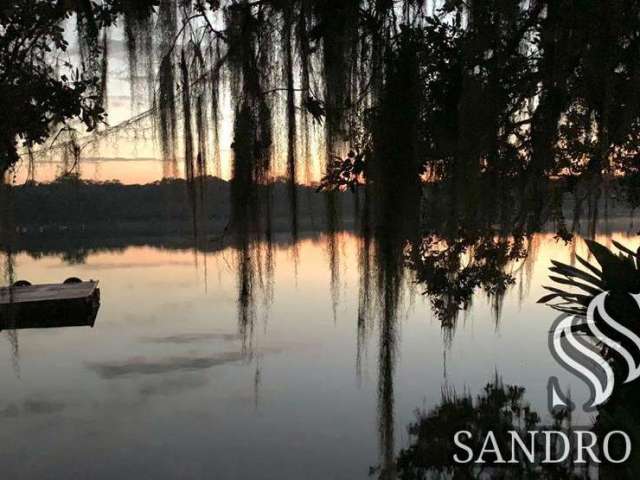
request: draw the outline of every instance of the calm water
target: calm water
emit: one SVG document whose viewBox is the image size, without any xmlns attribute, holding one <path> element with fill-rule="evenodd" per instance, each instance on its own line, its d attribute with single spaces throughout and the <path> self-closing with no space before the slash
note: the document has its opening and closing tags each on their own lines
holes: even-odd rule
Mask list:
<svg viewBox="0 0 640 480">
<path fill-rule="evenodd" d="M 338 235 L 339 267 L 332 290 L 326 236 L 302 239 L 296 249 L 283 243 L 275 245 L 272 289 L 256 287 L 254 323 L 240 336 L 238 320 L 237 252 L 230 248 L 208 254 L 148 247 L 128 247 L 122 251 L 90 253 L 82 264 L 68 264 L 60 254 L 35 257 L 23 252 L 15 256 L 16 277 L 39 283 L 58 282 L 70 276 L 99 279 L 103 301 L 94 327 L 3 332 L 0 347 L 0 430 L 2 478 L 85 478 L 348 479 L 369 478 L 369 468 L 379 465 L 384 452 L 409 446 L 408 425 L 415 420 L 416 409 L 425 410 L 439 403 L 444 388 L 476 394 L 498 373 L 506 383 L 526 386 L 526 398 L 542 415 L 546 410 L 546 385 L 549 375 L 557 375 L 579 405 L 587 396 L 586 388 L 557 365 L 547 350 L 548 331 L 555 312 L 535 301 L 542 296 L 550 258 L 571 262 L 573 247 L 554 240 L 552 233 L 536 235 L 529 259 L 512 266 L 517 282 L 508 292 L 498 319 L 484 293 L 476 294 L 471 310 L 461 315 L 454 332 L 444 332 L 419 289 L 406 283 L 393 338 L 395 357 L 391 362 L 378 354 L 382 334 L 375 320 L 358 347 L 358 238 L 348 233 Z M 602 243 L 613 237 L 634 247 L 633 239 L 624 233 L 599 238 Z M 590 418 L 574 418 L 575 423 L 589 424 Z M 584 253 L 584 244 L 578 239 L 576 251 Z M 392 430 L 391 439 L 378 433 Z"/>
</svg>

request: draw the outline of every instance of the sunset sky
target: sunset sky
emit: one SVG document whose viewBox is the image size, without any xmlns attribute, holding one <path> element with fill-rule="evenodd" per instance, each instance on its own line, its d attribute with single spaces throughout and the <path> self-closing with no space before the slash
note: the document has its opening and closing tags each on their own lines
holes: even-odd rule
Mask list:
<svg viewBox="0 0 640 480">
<path fill-rule="evenodd" d="M 120 130 L 97 141 L 86 135 L 83 126 L 78 127 L 79 144 L 85 145 L 82 152 L 80 169 L 83 179 L 102 181 L 117 180 L 126 184 L 150 183 L 162 179 L 166 170 L 155 134 L 153 122 L 149 117 L 132 127 Z M 127 53 L 121 29 L 115 29 L 111 34 L 109 52 L 107 99 L 108 128 L 113 128 L 150 109 L 149 95 L 143 85 L 145 80 L 138 82 L 141 86 L 137 91 L 132 92 Z M 214 165 L 214 146 L 210 144 L 207 151 L 208 173 L 228 180 L 231 176 L 233 110 L 224 87 L 221 96 L 220 145 L 221 165 Z M 320 139 L 322 126 L 316 125 L 312 127 L 308 167 L 300 161 L 298 183 L 310 183 L 320 181 L 324 160 L 324 147 Z M 57 151 L 52 154 L 38 155 L 36 163 L 36 180 L 40 182 L 52 181 L 64 171 L 64 165 L 61 153 Z M 284 175 L 286 170 L 286 128 L 274 129 L 276 135 L 273 156 L 274 167 L 273 172 L 274 176 Z M 19 184 L 24 182 L 28 175 L 28 165 L 25 160 L 16 167 L 15 181 Z M 78 51 L 73 45 L 69 50 L 69 60 L 77 63 Z M 179 176 L 183 176 L 182 160 L 178 156 L 177 160 Z M 299 147 L 298 157 L 302 158 L 306 153 Z M 183 146 L 179 142 L 177 153 L 180 157 Z M 74 45 L 74 37 L 70 32 L 69 41 Z M 132 103 L 132 93 L 135 99 Z"/>
</svg>

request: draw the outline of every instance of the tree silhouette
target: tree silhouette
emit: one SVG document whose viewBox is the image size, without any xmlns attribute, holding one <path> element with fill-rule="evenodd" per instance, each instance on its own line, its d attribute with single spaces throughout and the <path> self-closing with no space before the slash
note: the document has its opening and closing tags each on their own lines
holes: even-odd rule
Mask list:
<svg viewBox="0 0 640 480">
<path fill-rule="evenodd" d="M 20 146 L 30 147 L 43 142 L 52 134 L 54 127 L 78 118 L 92 132 L 104 118 L 103 99 L 105 85 L 107 52 L 105 31 L 127 7 L 128 2 L 113 0 L 98 2 L 86 0 L 51 1 L 44 0 L 4 2 L 0 10 L 0 108 L 3 113 L 0 122 L 0 179 L 7 169 L 19 159 L 18 150 Z M 77 18 L 82 62 L 80 67 L 62 59 L 68 49 L 69 45 L 64 33 L 64 23 L 73 17 Z M 149 15 L 155 2 L 151 0 L 135 2 L 142 15 Z"/>
</svg>

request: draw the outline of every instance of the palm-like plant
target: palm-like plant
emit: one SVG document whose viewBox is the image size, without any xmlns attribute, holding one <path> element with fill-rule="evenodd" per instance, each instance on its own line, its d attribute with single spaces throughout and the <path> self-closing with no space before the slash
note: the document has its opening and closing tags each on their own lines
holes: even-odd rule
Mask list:
<svg viewBox="0 0 640 480">
<path fill-rule="evenodd" d="M 567 291 L 557 287 L 545 286 L 544 288 L 552 293 L 541 298 L 537 303 L 547 303 L 553 308 L 561 312 L 580 316 L 585 316 L 588 305 L 593 298 L 604 291 L 614 294 L 640 293 L 640 247 L 636 253 L 616 241 L 612 241 L 613 245 L 621 252 L 617 255 L 603 245 L 591 240 L 585 240 L 590 252 L 599 264 L 600 268 L 596 267 L 580 256 L 576 255 L 578 262 L 585 267 L 585 270 L 556 261 L 552 260 L 552 266 L 548 269 L 556 275 L 549 275 L 550 279 L 559 284 L 577 288 L 580 292 Z M 563 300 L 559 303 L 549 303 L 557 299 Z"/>
<path fill-rule="evenodd" d="M 544 303 L 565 314 L 574 315 L 581 319 L 585 319 L 589 304 L 595 297 L 603 292 L 608 292 L 605 304 L 606 310 L 612 318 L 635 333 L 640 333 L 640 310 L 638 304 L 630 294 L 640 294 L 640 247 L 636 253 L 617 241 L 611 241 L 619 251 L 618 255 L 606 247 L 592 240 L 585 240 L 589 250 L 599 265 L 595 266 L 580 256 L 576 256 L 577 260 L 585 269 L 582 269 L 553 260 L 549 270 L 554 273 L 548 277 L 560 286 L 544 286 L 550 293 L 541 298 L 537 303 Z M 621 338 L 619 334 L 607 327 L 596 311 L 595 321 L 603 332 L 616 340 L 625 343 L 627 339 Z M 589 334 L 589 330 L 584 322 L 576 324 L 573 329 Z M 565 290 L 564 286 L 573 288 Z"/>
<path fill-rule="evenodd" d="M 604 291 L 609 292 L 605 304 L 606 311 L 618 322 L 637 334 L 640 334 L 640 308 L 630 294 L 640 293 L 640 249 L 636 252 L 615 241 L 611 242 L 620 253 L 616 254 L 595 241 L 586 241 L 589 250 L 600 266 L 595 266 L 578 256 L 577 261 L 583 266 L 584 270 L 555 261 L 550 269 L 554 273 L 549 277 L 555 282 L 563 286 L 573 287 L 571 292 L 558 287 L 545 287 L 550 293 L 539 300 L 566 314 L 572 314 L 584 320 L 573 327 L 594 341 L 590 330 L 586 324 L 586 313 L 589 304 L 594 297 Z M 612 396 L 600 409 L 593 430 L 600 436 L 615 430 L 623 430 L 631 436 L 634 443 L 640 440 L 640 418 L 637 407 L 640 395 L 637 382 L 630 383 L 617 382 Z M 637 346 L 627 338 L 607 326 L 597 311 L 593 319 L 603 333 L 624 346 L 631 352 L 638 354 Z M 613 371 L 624 380 L 627 365 L 615 351 L 596 341 L 605 359 L 618 365 Z M 640 457 L 634 454 L 625 465 L 625 477 L 635 477 L 640 470 Z"/>
</svg>

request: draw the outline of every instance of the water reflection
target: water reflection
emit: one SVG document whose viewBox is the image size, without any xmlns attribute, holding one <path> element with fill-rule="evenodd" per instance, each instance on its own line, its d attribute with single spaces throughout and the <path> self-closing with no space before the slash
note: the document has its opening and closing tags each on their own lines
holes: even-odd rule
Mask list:
<svg viewBox="0 0 640 480">
<path fill-rule="evenodd" d="M 13 331 L 24 329 L 40 329 L 70 327 L 94 327 L 99 306 L 95 305 L 88 307 L 81 305 L 66 305 L 57 307 L 50 305 L 34 308 L 16 308 L 16 305 L 0 305 L 0 331 L 6 330 Z"/>
<path fill-rule="evenodd" d="M 408 426 L 411 442 L 409 446 L 401 450 L 396 459 L 399 479 L 451 478 L 486 478 L 522 479 L 529 478 L 558 479 L 634 478 L 638 470 L 638 455 L 633 453 L 630 461 L 620 465 L 603 459 L 603 439 L 609 432 L 626 431 L 634 441 L 637 437 L 637 423 L 633 414 L 623 422 L 621 412 L 630 412 L 639 387 L 625 386 L 626 400 L 619 394 L 600 409 L 593 426 L 574 425 L 570 409 L 556 409 L 546 424 L 542 417 L 526 400 L 526 390 L 522 386 L 505 384 L 496 372 L 494 379 L 475 398 L 470 394 L 459 395 L 455 391 L 444 389 L 440 403 L 427 411 L 418 411 L 416 421 Z M 477 459 L 486 446 L 487 433 L 493 432 L 498 451 L 490 451 L 482 455 L 485 465 L 470 462 L 464 464 L 454 461 L 454 454 L 463 460 L 467 455 L 452 440 L 459 431 L 468 431 L 471 435 L 462 442 L 473 451 L 473 458 Z M 586 432 L 596 434 L 596 463 L 591 456 L 580 453 L 573 438 Z M 564 461 L 546 462 L 550 451 L 559 458 L 559 452 L 565 451 L 557 435 L 547 437 L 553 440 L 547 451 L 545 431 L 563 432 L 570 440 Z M 524 440 L 533 458 L 533 462 L 526 458 L 524 452 L 512 446 L 512 431 Z M 607 450 L 615 458 L 623 458 L 624 447 L 618 443 Z M 503 465 L 495 465 L 495 460 L 504 460 Z M 578 463 L 575 458 L 584 458 Z"/>
<path fill-rule="evenodd" d="M 529 367 L 533 359 L 547 359 L 546 346 L 548 323 L 527 312 L 517 312 L 522 304 L 528 310 L 539 293 L 549 258 L 560 252 L 567 262 L 583 256 L 579 239 L 568 245 L 554 238 L 557 231 L 551 224 L 546 232 L 522 232 L 501 227 L 487 216 L 470 225 L 434 224 L 426 230 L 416 229 L 416 217 L 393 215 L 394 211 L 409 210 L 422 196 L 382 190 L 372 183 L 357 195 L 356 222 L 347 215 L 337 216 L 352 230 L 298 231 L 297 237 L 268 225 L 268 189 L 252 188 L 259 196 L 236 204 L 232 221 L 222 236 L 213 236 L 203 227 L 197 241 L 186 231 L 161 234 L 162 224 L 134 235 L 106 234 L 87 223 L 82 230 L 71 226 L 63 240 L 57 228 L 38 230 L 8 227 L 14 237 L 4 255 L 21 278 L 58 278 L 85 272 L 100 278 L 112 298 L 129 298 L 120 305 L 105 305 L 96 329 L 105 345 L 99 348 L 96 337 L 63 332 L 44 350 L 63 359 L 68 354 L 51 350 L 57 342 L 82 341 L 79 375 L 103 393 L 102 381 L 118 385 L 126 405 L 149 402 L 161 410 L 192 407 L 206 418 L 231 408 L 230 419 L 220 428 L 235 441 L 225 447 L 216 443 L 219 453 L 238 449 L 234 421 L 249 429 L 250 415 L 239 406 L 250 402 L 252 411 L 278 421 L 278 445 L 290 445 L 289 435 L 326 453 L 331 450 L 314 415 L 331 425 L 327 434 L 341 432 L 348 456 L 339 461 L 353 478 L 364 478 L 368 465 L 379 465 L 373 474 L 382 478 L 403 478 L 407 468 L 405 427 L 413 410 L 426 395 L 432 408 L 443 383 L 476 392 L 484 386 L 478 380 L 497 367 L 511 380 L 523 378 L 539 412 L 547 405 L 542 385 L 554 367 L 551 359 L 538 370 Z M 29 352 L 42 337 L 30 332 L 22 341 L 21 376 L 40 369 Z M 331 398 L 345 403 L 345 413 L 358 419 L 340 426 L 329 420 L 341 410 Z M 270 424 L 260 426 L 258 451 L 270 451 L 268 429 L 275 420 L 262 420 Z M 210 436 L 178 412 L 186 433 Z M 288 465 L 317 465 L 312 456 L 301 454 Z M 314 440 L 296 430 L 301 423 L 321 436 Z M 105 404 L 115 412 L 123 406 L 108 396 Z M 280 400 L 294 409 L 290 416 L 275 406 Z M 328 405 L 321 406 L 304 394 L 307 390 Z M 19 392 L 15 379 L 7 381 L 11 392 Z M 442 378 L 442 357 L 447 356 L 446 378 Z M 460 311 L 477 320 L 460 322 Z M 367 439 L 360 448 L 350 435 Z M 72 375 L 65 367 L 56 376 Z M 207 291 L 201 288 L 206 273 Z M 438 440 L 427 433 L 423 440 Z M 194 265 L 193 254 L 202 260 Z M 376 372 L 371 383 L 368 371 Z"/>
<path fill-rule="evenodd" d="M 513 463 L 501 466 L 491 466 L 499 457 L 510 459 L 512 454 L 510 431 L 516 432 L 522 439 L 528 439 L 531 432 L 541 432 L 548 430 L 571 432 L 571 419 L 566 411 L 558 413 L 549 426 L 540 425 L 541 418 L 526 401 L 524 388 L 516 385 L 505 385 L 497 375 L 475 398 L 469 394 L 459 395 L 454 391 L 443 391 L 441 403 L 428 411 L 418 413 L 416 422 L 409 426 L 412 444 L 400 452 L 397 458 L 399 478 L 406 479 L 449 478 L 492 478 L 513 479 L 536 478 L 547 479 L 588 478 L 588 466 L 581 468 L 574 467 L 570 462 L 557 463 L 550 465 L 542 463 L 544 449 L 541 435 L 536 435 L 538 446 L 535 464 L 528 463 L 521 453 Z M 469 431 L 472 435 L 466 444 L 476 453 L 482 451 L 487 434 L 493 431 L 500 454 L 492 452 L 483 456 L 488 466 L 470 463 L 462 465 L 454 461 L 454 454 L 464 458 L 451 440 L 458 431 Z M 558 451 L 557 439 L 551 451 Z"/>
<path fill-rule="evenodd" d="M 474 399 L 470 394 L 461 395 L 445 389 L 440 403 L 427 411 L 418 411 L 416 421 L 408 426 L 411 442 L 409 446 L 401 450 L 396 459 L 399 479 L 451 478 L 500 478 L 509 479 L 542 478 L 548 479 L 569 478 L 586 480 L 600 478 L 634 478 L 638 471 L 637 455 L 632 455 L 631 460 L 622 465 L 607 461 L 602 455 L 603 448 L 602 439 L 610 432 L 622 430 L 630 435 L 632 441 L 638 438 L 636 418 L 633 414 L 623 421 L 621 412 L 629 412 L 639 387 L 626 386 L 626 401 L 619 395 L 599 410 L 595 425 L 586 427 L 575 425 L 568 409 L 558 409 L 545 425 L 540 415 L 526 401 L 525 388 L 517 385 L 505 385 L 497 375 Z M 493 432 L 498 451 L 489 451 L 482 455 L 485 465 L 472 462 L 461 464 L 453 460 L 455 455 L 464 460 L 467 453 L 453 443 L 454 434 L 466 430 L 472 434 L 462 442 L 473 451 L 473 458 L 477 459 L 486 446 L 487 433 Z M 597 462 L 577 450 L 573 440 L 577 430 L 597 434 Z M 549 451 L 545 444 L 544 431 L 563 432 L 570 441 L 565 461 L 551 462 L 542 461 L 552 452 L 556 455 L 564 450 L 558 436 L 551 436 L 552 443 Z M 534 459 L 533 463 L 525 457 L 524 452 L 512 447 L 512 431 L 524 440 Z M 607 451 L 615 458 L 624 458 L 624 446 L 611 444 Z M 584 462 L 576 462 L 578 453 Z M 495 460 L 501 460 L 502 465 L 495 465 Z"/>
<path fill-rule="evenodd" d="M 597 260 L 614 265 L 595 272 L 577 252 L 580 232 L 590 238 L 622 216 L 610 203 L 615 195 L 634 202 L 636 116 L 634 43 L 637 15 L 617 15 L 625 9 L 606 9 L 606 23 L 621 27 L 615 36 L 589 27 L 602 10 L 594 5 L 568 9 L 579 20 L 569 22 L 559 7 L 539 2 L 431 2 L 197 1 L 160 0 L 155 10 L 117 3 L 122 22 L 133 111 L 148 110 L 82 139 L 67 125 L 35 153 L 33 142 L 48 133 L 49 125 L 26 139 L 27 183 L 12 190 L 0 183 L 0 248 L 4 255 L 4 281 L 11 285 L 16 276 L 45 277 L 71 270 L 99 273 L 117 301 L 105 306 L 100 346 L 87 332 L 28 332 L 27 344 L 61 360 L 60 384 L 80 376 L 101 393 L 118 392 L 105 402 L 113 421 L 134 411 L 139 403 L 158 401 L 146 434 L 183 432 L 186 442 L 171 445 L 216 460 L 237 455 L 225 476 L 280 471 L 276 455 L 294 429 L 300 454 L 310 463 L 316 458 L 303 451 L 312 435 L 374 437 L 381 479 L 407 475 L 397 457 L 400 419 L 410 404 L 402 395 L 449 383 L 452 365 L 463 365 L 457 381 L 468 384 L 468 372 L 543 361 L 544 326 L 518 323 L 530 306 L 528 290 L 539 291 L 535 263 L 538 257 L 566 248 L 571 259 L 552 268 L 566 276 L 636 291 L 638 261 L 632 250 L 619 261 L 589 243 Z M 120 143 L 152 153 L 151 142 L 142 141 L 146 131 L 156 131 L 165 180 L 140 187 L 82 181 L 81 163 L 89 146 L 108 156 Z M 90 87 L 97 107 L 106 96 L 110 42 L 93 17 L 90 1 L 77 10 L 77 48 L 82 65 L 103 77 Z M 248 438 L 232 434 L 254 426 L 239 408 L 250 397 L 255 407 L 274 398 L 277 387 L 283 411 L 272 405 L 257 446 L 264 455 L 251 467 L 242 448 Z M 504 414 L 508 397 L 522 411 L 520 386 L 507 390 L 496 380 L 479 401 Z M 568 280 L 590 296 L 555 289 L 547 300 L 563 298 L 563 311 L 582 314 L 594 288 Z M 49 185 L 35 184 L 35 162 L 60 158 L 62 175 Z M 18 324 L 11 318 L 7 334 L 15 370 L 26 362 L 18 355 Z M 312 471 L 324 479 L 336 475 L 292 460 L 289 478 Z M 341 406 L 317 399 L 345 401 L 342 423 L 352 416 L 368 426 L 335 427 Z M 449 396 L 440 409 L 475 410 L 473 402 Z M 217 419 L 224 434 L 215 439 L 205 423 L 229 408 L 229 418 Z M 291 345 L 322 342 L 323 355 L 295 352 Z M 18 157 L 16 138 L 9 138 L 2 173 Z M 368 463 L 345 447 L 343 470 Z M 414 347 L 410 374 L 402 377 L 402 352 Z M 300 183 L 303 169 L 308 182 L 325 173 L 318 193 Z M 510 371 L 535 380 L 541 373 L 526 364 Z M 3 377 L 14 396 L 30 386 Z M 358 391 L 348 389 L 354 357 Z M 319 440 L 323 453 L 339 454 L 338 447 Z M 374 392 L 367 391 L 370 363 L 376 374 Z M 179 420 L 157 428 L 156 423 L 168 413 Z M 476 316 L 491 320 L 476 332 L 472 327 Z M 629 317 L 629 304 L 615 301 L 620 315 Z M 601 95 L 590 85 L 618 85 Z M 216 443 L 222 455 L 197 451 Z M 197 424 L 181 410 L 189 407 L 198 412 Z M 411 390 L 422 369 L 427 370 L 425 382 Z M 135 434 L 127 431 L 123 440 L 135 449 Z M 610 53 L 609 42 L 618 42 L 620 58 Z M 223 162 L 230 182 L 219 180 Z M 58 351 L 67 340 L 76 348 Z M 592 272 L 576 270 L 575 260 Z M 270 442 L 278 427 L 282 436 Z"/>
</svg>

